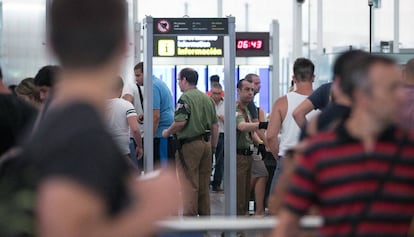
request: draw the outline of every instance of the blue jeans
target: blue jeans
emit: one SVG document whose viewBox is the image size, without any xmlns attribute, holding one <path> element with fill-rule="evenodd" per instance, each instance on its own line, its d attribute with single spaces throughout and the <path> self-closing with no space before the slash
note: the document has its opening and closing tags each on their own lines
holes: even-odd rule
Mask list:
<svg viewBox="0 0 414 237">
<path fill-rule="evenodd" d="M 213 179 L 212 183 L 212 187 L 215 188 L 219 188 L 221 185 L 222 180 L 223 176 L 224 168 L 224 133 L 220 133 L 218 139 L 218 143 L 216 149 L 215 158 L 216 156 L 215 170 Z"/>
<path fill-rule="evenodd" d="M 143 168 L 142 165 L 142 159 L 140 160 L 137 160 L 136 157 L 136 149 L 135 151 L 136 145 L 135 140 L 132 138 L 130 138 L 129 146 L 130 152 L 130 158 L 132 162 L 137 168 L 141 169 Z M 140 163 L 141 160 L 141 164 Z"/>
<path fill-rule="evenodd" d="M 270 189 L 270 193 L 273 193 L 274 188 L 277 183 L 278 178 L 281 173 L 283 165 L 283 159 L 280 155 L 278 160 L 276 168 L 274 172 Z"/>
</svg>

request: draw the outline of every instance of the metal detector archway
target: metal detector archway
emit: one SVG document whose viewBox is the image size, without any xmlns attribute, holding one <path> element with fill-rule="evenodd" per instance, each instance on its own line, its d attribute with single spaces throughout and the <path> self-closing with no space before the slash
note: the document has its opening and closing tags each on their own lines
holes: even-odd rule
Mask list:
<svg viewBox="0 0 414 237">
<path fill-rule="evenodd" d="M 215 35 L 224 36 L 224 62 L 225 86 L 226 90 L 225 97 L 225 158 L 224 164 L 225 170 L 224 178 L 225 190 L 225 211 L 226 215 L 236 215 L 236 171 L 236 122 L 235 118 L 236 110 L 234 98 L 235 98 L 235 59 L 236 55 L 235 34 L 235 17 L 219 18 L 155 18 L 148 16 L 144 18 L 143 30 L 144 28 L 144 76 L 145 93 L 144 108 L 144 119 L 145 123 L 144 130 L 144 171 L 147 172 L 154 170 L 153 157 L 153 114 L 152 107 L 153 101 L 152 92 L 153 90 L 152 77 L 147 75 L 153 75 L 152 69 L 153 65 L 153 41 L 154 35 L 169 35 L 173 36 L 182 35 Z"/>
</svg>

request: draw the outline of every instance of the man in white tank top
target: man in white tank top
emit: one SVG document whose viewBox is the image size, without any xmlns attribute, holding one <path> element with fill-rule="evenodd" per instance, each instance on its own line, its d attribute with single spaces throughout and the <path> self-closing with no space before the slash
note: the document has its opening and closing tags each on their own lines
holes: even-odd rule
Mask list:
<svg viewBox="0 0 414 237">
<path fill-rule="evenodd" d="M 300 129 L 293 118 L 292 114 L 296 107 L 308 97 L 313 91 L 312 85 L 315 77 L 314 74 L 314 64 L 309 59 L 303 58 L 299 58 L 295 61 L 293 70 L 294 72 L 292 79 L 296 86 L 296 90 L 293 91 L 284 96 L 279 98 L 274 102 L 270 116 L 267 134 L 267 144 L 274 157 L 277 161 L 277 166 L 272 181 L 271 189 L 273 190 L 282 168 L 282 158 L 287 150 L 295 146 L 299 141 Z M 314 110 L 306 116 L 309 118 L 315 114 Z"/>
</svg>

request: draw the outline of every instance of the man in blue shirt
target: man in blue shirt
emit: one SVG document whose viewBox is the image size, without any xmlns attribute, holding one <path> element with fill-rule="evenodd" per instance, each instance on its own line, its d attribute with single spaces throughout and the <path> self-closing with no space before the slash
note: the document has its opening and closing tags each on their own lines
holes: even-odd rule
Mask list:
<svg viewBox="0 0 414 237">
<path fill-rule="evenodd" d="M 173 123 L 174 119 L 174 109 L 172 93 L 164 82 L 158 78 L 153 76 L 153 120 L 154 142 L 154 162 L 160 162 L 161 166 L 165 166 L 168 161 L 174 161 L 175 159 L 174 152 L 175 154 L 175 148 L 172 137 L 164 138 L 162 136 L 162 131 L 167 128 Z"/>
<path fill-rule="evenodd" d="M 154 144 L 154 164 L 159 164 L 164 167 L 165 167 L 168 161 L 174 161 L 175 159 L 174 152 L 175 154 L 175 148 L 172 137 L 164 138 L 162 136 L 162 131 L 167 128 L 173 123 L 174 119 L 174 107 L 172 94 L 166 83 L 154 76 L 152 76 L 153 84 L 153 122 Z M 143 62 L 137 64 L 135 71 L 143 75 Z M 143 85 L 143 79 L 142 82 Z"/>
</svg>

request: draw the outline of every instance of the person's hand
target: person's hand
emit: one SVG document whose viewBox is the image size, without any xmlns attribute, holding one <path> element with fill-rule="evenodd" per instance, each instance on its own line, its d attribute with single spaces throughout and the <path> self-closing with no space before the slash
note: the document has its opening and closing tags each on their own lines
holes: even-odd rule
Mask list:
<svg viewBox="0 0 414 237">
<path fill-rule="evenodd" d="M 262 155 L 263 157 L 266 152 L 266 148 L 264 144 L 263 143 L 259 143 L 261 144 L 258 144 L 258 150 Z"/>
<path fill-rule="evenodd" d="M 135 189 L 138 200 L 137 199 L 138 207 L 137 205 L 138 210 L 142 211 L 147 210 L 151 213 L 151 217 L 155 219 L 155 220 L 159 220 L 173 214 L 173 215 L 178 213 L 178 207 L 180 202 L 179 187 L 177 177 L 175 171 L 168 169 L 164 169 L 158 173 L 148 174 L 148 176 L 154 175 L 156 177 L 145 177 L 145 174 L 138 182 Z"/>
<path fill-rule="evenodd" d="M 143 148 L 141 147 L 136 147 L 136 157 L 138 160 L 142 158 L 143 154 Z"/>
<path fill-rule="evenodd" d="M 166 130 L 165 128 L 162 132 L 162 136 L 165 138 L 167 138 L 169 136 L 167 128 Z"/>
<path fill-rule="evenodd" d="M 218 149 L 214 146 L 211 147 L 212 154 L 215 154 L 216 153 L 216 149 Z"/>
<path fill-rule="evenodd" d="M 144 115 L 143 114 L 139 114 L 138 117 L 138 122 L 139 124 L 143 124 L 144 119 Z"/>
</svg>

